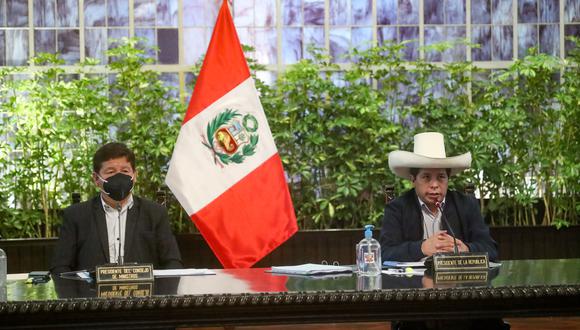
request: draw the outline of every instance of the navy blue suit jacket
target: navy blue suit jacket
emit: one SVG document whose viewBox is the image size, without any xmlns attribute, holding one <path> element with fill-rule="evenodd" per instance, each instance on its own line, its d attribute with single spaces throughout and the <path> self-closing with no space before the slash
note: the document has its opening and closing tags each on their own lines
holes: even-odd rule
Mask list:
<svg viewBox="0 0 580 330">
<path fill-rule="evenodd" d="M 89 270 L 98 265 L 109 263 L 109 248 L 105 214 L 100 196 L 87 201 L 73 205 L 65 209 L 57 247 L 54 253 L 51 268 L 52 273 L 58 273 L 77 270 Z M 125 262 L 150 263 L 157 269 L 182 268 L 180 252 L 174 236 L 170 228 L 166 209 L 162 206 L 151 201 L 133 196 L 134 205 L 127 212 L 125 240 Z"/>
<path fill-rule="evenodd" d="M 386 205 L 381 230 L 380 241 L 383 261 L 418 261 L 425 256 L 421 251 L 421 245 L 423 241 L 424 227 L 419 201 L 414 188 Z M 463 241 L 469 248 L 471 252 L 488 252 L 489 260 L 497 260 L 498 256 L 497 249 L 497 244 L 490 235 L 488 226 L 483 221 L 477 201 L 473 198 L 455 191 L 447 191 L 446 202 L 443 212 L 457 237 Z M 443 229 L 449 230 L 442 219 Z"/>
</svg>

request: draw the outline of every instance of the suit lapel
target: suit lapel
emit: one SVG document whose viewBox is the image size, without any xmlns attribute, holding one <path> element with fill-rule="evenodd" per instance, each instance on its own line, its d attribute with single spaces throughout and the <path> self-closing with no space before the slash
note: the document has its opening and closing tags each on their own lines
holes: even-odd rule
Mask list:
<svg viewBox="0 0 580 330">
<path fill-rule="evenodd" d="M 125 260 L 129 261 L 133 259 L 132 253 L 133 251 L 132 246 L 134 238 L 136 231 L 135 229 L 139 213 L 140 206 L 139 203 L 139 199 L 133 195 L 133 206 L 129 209 L 127 213 L 125 233 L 125 244 L 124 248 L 125 256 Z"/>
<path fill-rule="evenodd" d="M 421 240 L 424 234 L 422 213 L 419 202 L 418 197 L 414 188 L 409 195 L 410 201 L 413 206 L 410 210 L 411 213 L 409 217 L 411 229 L 410 227 L 408 233 L 413 233 L 414 237 L 411 238 L 414 240 Z"/>
<path fill-rule="evenodd" d="M 99 196 L 94 199 L 93 206 L 97 231 L 102 251 L 105 256 L 105 259 L 107 263 L 110 261 L 109 248 L 107 227 L 106 223 L 106 219 L 102 203 L 100 196 Z"/>
<path fill-rule="evenodd" d="M 463 237 L 459 220 L 456 210 L 455 200 L 450 192 L 448 191 L 446 201 L 448 202 L 445 206 L 443 211 L 449 223 L 452 228 L 455 235 L 459 239 Z M 443 221 L 443 227 L 449 230 Z M 448 233 L 451 234 L 451 232 Z"/>
</svg>

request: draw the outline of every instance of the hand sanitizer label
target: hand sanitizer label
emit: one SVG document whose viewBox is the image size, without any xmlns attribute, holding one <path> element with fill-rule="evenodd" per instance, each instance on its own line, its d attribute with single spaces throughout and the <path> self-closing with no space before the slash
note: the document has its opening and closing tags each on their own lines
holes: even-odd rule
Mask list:
<svg viewBox="0 0 580 330">
<path fill-rule="evenodd" d="M 366 252 L 365 254 L 364 252 L 364 262 L 367 264 L 371 264 L 375 263 L 375 258 L 374 253 L 370 252 Z"/>
</svg>

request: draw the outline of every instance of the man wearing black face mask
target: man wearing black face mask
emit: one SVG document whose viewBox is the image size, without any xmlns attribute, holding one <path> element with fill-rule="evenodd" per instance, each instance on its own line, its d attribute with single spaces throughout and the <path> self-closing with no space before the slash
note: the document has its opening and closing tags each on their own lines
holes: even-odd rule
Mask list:
<svg viewBox="0 0 580 330">
<path fill-rule="evenodd" d="M 51 270 L 52 274 L 84 269 L 92 270 L 98 265 L 110 263 L 152 263 L 155 269 L 181 268 L 182 264 L 179 249 L 169 226 L 167 214 L 165 208 L 151 201 L 133 195 L 132 192 L 137 173 L 135 169 L 135 154 L 122 143 L 109 143 L 98 149 L 93 158 L 93 181 L 100 191 L 99 195 L 85 202 L 73 205 L 64 211 L 64 220 L 61 228 L 59 241 L 52 260 Z"/>
</svg>

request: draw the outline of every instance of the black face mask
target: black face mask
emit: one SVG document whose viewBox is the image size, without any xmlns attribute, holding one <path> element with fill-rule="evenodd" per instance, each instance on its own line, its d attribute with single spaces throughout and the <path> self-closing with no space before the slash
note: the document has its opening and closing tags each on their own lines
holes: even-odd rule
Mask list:
<svg viewBox="0 0 580 330">
<path fill-rule="evenodd" d="M 122 173 L 118 173 L 106 179 L 99 177 L 103 182 L 103 191 L 111 198 L 116 201 L 121 201 L 127 197 L 131 193 L 133 186 L 133 178 L 130 176 Z"/>
</svg>

